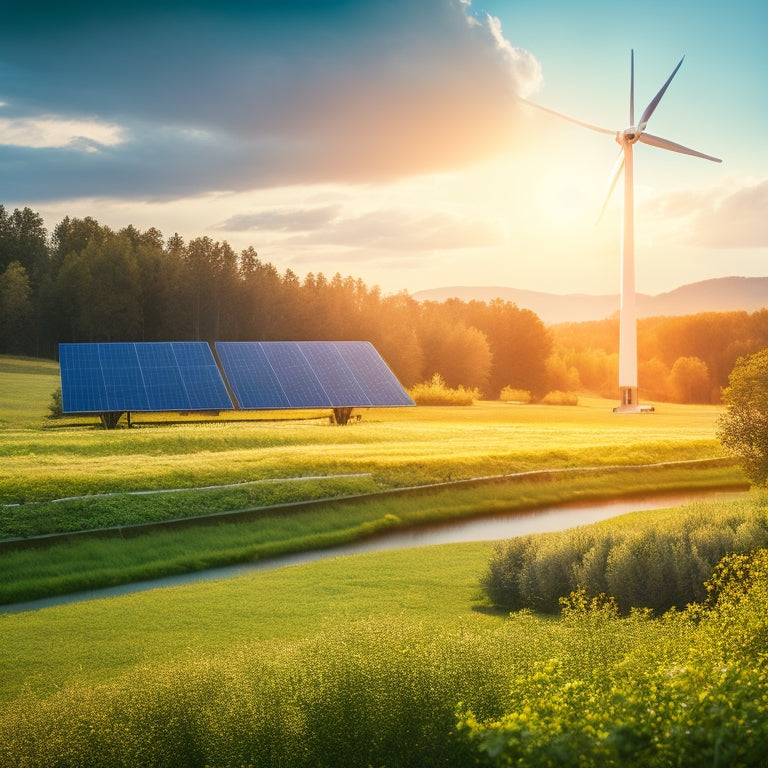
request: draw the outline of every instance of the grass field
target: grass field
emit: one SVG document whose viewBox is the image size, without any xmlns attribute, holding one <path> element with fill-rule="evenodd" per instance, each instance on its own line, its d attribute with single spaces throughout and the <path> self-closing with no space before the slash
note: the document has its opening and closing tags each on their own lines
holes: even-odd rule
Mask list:
<svg viewBox="0 0 768 768">
<path fill-rule="evenodd" d="M 696 766 L 733 743 L 748 756 L 764 745 L 750 707 L 766 700 L 759 609 L 725 612 L 722 624 L 687 618 L 653 621 L 640 614 L 620 619 L 599 609 L 557 618 L 498 612 L 480 587 L 494 545 L 464 544 L 345 557 L 229 579 L 0 616 L 0 762 L 17 765 L 97 766 L 372 765 L 474 765 L 478 754 L 491 755 L 497 727 L 516 738 L 523 713 L 540 742 L 528 744 L 526 765 L 548 765 L 565 748 L 552 734 L 597 733 L 597 752 L 650 749 L 643 733 L 659 733 L 655 755 L 690 754 Z M 579 407 L 515 406 L 488 402 L 465 408 L 421 408 L 363 412 L 363 420 L 339 429 L 318 414 L 313 420 L 185 423 L 135 419 L 138 428 L 105 432 L 86 420 L 46 421 L 47 402 L 58 383 L 55 365 L 26 360 L 0 359 L 0 504 L 2 525 L 64 530 L 181 514 L 204 514 L 242 505 L 363 493 L 359 502 L 327 502 L 315 510 L 261 515 L 242 523 L 155 533 L 133 539 L 83 539 L 41 549 L 2 553 L 3 584 L 41 583 L 71 578 L 104 568 L 107 580 L 136 567 L 204 567 L 224 551 L 227 559 L 248 559 L 369 534 L 379 526 L 408 525 L 572 498 L 619 495 L 628 490 L 740 486 L 744 477 L 729 461 L 650 467 L 666 462 L 724 459 L 713 432 L 719 408 L 662 406 L 652 416 L 615 416 L 606 401 L 584 399 Z M 597 474 L 574 473 L 564 480 L 447 486 L 383 499 L 365 494 L 410 486 L 527 471 L 599 467 Z M 640 730 L 604 731 L 574 716 L 591 710 L 578 696 L 592 697 L 607 728 L 617 727 L 618 695 Z M 644 512 L 614 522 L 622 530 L 675 517 L 675 511 Z M 269 494 L 219 489 L 193 489 L 268 480 Z M 729 718 L 713 720 L 698 703 L 732 701 Z M 645 722 L 649 691 L 666 720 Z M 664 670 L 690 667 L 699 676 L 690 681 L 681 673 L 670 682 Z M 686 722 L 698 731 L 696 746 L 685 747 Z M 128 491 L 192 489 L 136 498 Z M 329 475 L 345 475 L 338 486 Z"/>
<path fill-rule="evenodd" d="M 2 477 L 0 484 L 0 503 L 8 504 L 118 491 L 195 487 L 263 479 L 370 472 L 380 488 L 387 488 L 554 467 L 649 463 L 656 461 L 704 458 L 723 455 L 713 435 L 718 408 L 663 405 L 655 415 L 635 419 L 615 416 L 608 401 L 583 399 L 580 407 L 524 406 L 488 402 L 465 408 L 447 407 L 362 410 L 362 421 L 343 427 L 329 426 L 326 419 L 232 422 L 160 424 L 151 416 L 134 415 L 135 429 L 101 430 L 95 420 L 67 419 L 51 422 L 45 419 L 51 394 L 58 384 L 55 364 L 0 358 L 0 409 Z"/>
<path fill-rule="evenodd" d="M 41 549 L 5 553 L 0 566 L 0 602 L 11 602 L 245 561 L 335 544 L 386 528 L 540 506 L 573 499 L 602 498 L 639 492 L 744 485 L 742 473 L 725 458 L 713 434 L 718 408 L 663 406 L 655 414 L 636 418 L 614 415 L 607 401 L 585 399 L 580 407 L 512 405 L 485 401 L 470 407 L 427 407 L 363 411 L 363 419 L 345 427 L 331 426 L 326 418 L 296 419 L 296 414 L 272 414 L 273 420 L 190 422 L 157 421 L 157 414 L 135 416 L 133 429 L 102 430 L 95 419 L 45 419 L 51 394 L 58 384 L 55 364 L 3 357 L 0 361 L 0 379 L 4 400 L 0 438 L 0 505 L 0 539 L 169 521 L 247 509 L 249 514 L 213 528 L 162 531 L 128 540 L 71 541 Z M 374 494 L 396 489 L 541 470 L 572 470 L 581 467 L 604 468 L 585 476 L 573 475 L 427 490 L 401 498 Z M 360 500 L 341 505 L 332 501 L 309 511 L 274 506 L 350 496 Z M 721 458 L 708 464 L 632 468 L 639 465 Z"/>
<path fill-rule="evenodd" d="M 40 697 L 77 682 L 90 685 L 116 677 L 137 666 L 164 664 L 186 655 L 207 656 L 254 641 L 287 645 L 343 625 L 350 626 L 376 618 L 434 625 L 444 623 L 474 631 L 503 624 L 508 613 L 494 610 L 479 586 L 495 547 L 491 542 L 480 542 L 346 556 L 216 581 L 163 589 L 15 614 L 0 614 L 0 646 L 1 650 L 0 701 L 15 698 L 24 688 Z M 634 513 L 590 526 L 596 530 L 637 528 L 660 525 L 680 515 L 679 509 L 666 509 Z M 553 622 L 550 617 L 537 618 L 541 631 Z"/>
<path fill-rule="evenodd" d="M 664 490 L 744 486 L 743 474 L 724 455 L 713 434 L 719 408 L 661 405 L 654 414 L 637 417 L 615 416 L 608 401 L 583 398 L 579 407 L 516 405 L 487 401 L 468 407 L 428 407 L 368 410 L 347 427 L 332 426 L 323 413 L 228 414 L 241 420 L 197 420 L 172 414 L 134 414 L 133 429 L 102 430 L 95 417 L 47 418 L 51 395 L 60 383 L 55 362 L 0 356 L 0 540 L 177 520 L 227 512 L 249 512 L 215 527 L 156 532 L 128 540 L 116 539 L 74 540 L 26 551 L 5 551 L 0 566 L 0 602 L 11 602 L 315 548 L 369 535 L 381 529 L 540 506 L 575 499 L 599 498 Z M 544 470 L 567 474 L 456 487 L 453 482 Z M 399 497 L 380 492 L 439 484 L 449 485 Z M 328 503 L 306 510 L 284 506 L 324 498 Z M 590 474 L 567 473 L 582 467 L 594 468 Z M 357 497 L 357 501 L 333 502 L 340 497 Z"/>
</svg>

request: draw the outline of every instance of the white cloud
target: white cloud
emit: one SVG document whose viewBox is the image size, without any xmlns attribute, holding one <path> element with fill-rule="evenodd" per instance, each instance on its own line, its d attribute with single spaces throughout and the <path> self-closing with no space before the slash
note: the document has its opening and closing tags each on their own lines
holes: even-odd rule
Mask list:
<svg viewBox="0 0 768 768">
<path fill-rule="evenodd" d="M 0 118 L 0 145 L 35 148 L 58 148 L 65 147 L 76 148 L 86 151 L 97 151 L 99 146 L 114 146 L 126 140 L 125 131 L 118 125 L 97 120 L 79 120 L 50 116 L 31 118 Z"/>
<path fill-rule="evenodd" d="M 334 205 L 317 208 L 297 209 L 293 208 L 268 210 L 249 214 L 239 214 L 232 216 L 220 224 L 218 228 L 225 231 L 234 231 L 239 232 L 251 230 L 279 232 L 313 231 L 327 225 L 335 219 L 339 212 L 339 207 Z"/>
<path fill-rule="evenodd" d="M 678 190 L 654 198 L 644 205 L 644 211 L 667 221 L 667 229 L 671 225 L 672 237 L 679 242 L 709 248 L 768 248 L 768 180 L 761 181 L 728 179 L 721 185 L 709 188 Z"/>
<path fill-rule="evenodd" d="M 486 22 L 491 35 L 495 41 L 497 50 L 502 54 L 518 84 L 517 95 L 524 97 L 528 96 L 537 90 L 540 86 L 543 78 L 541 66 L 537 59 L 530 53 L 524 49 L 512 45 L 504 36 L 500 20 L 486 13 Z"/>
<path fill-rule="evenodd" d="M 697 213 L 691 225 L 690 239 L 695 244 L 713 248 L 768 248 L 768 179 L 754 185 L 743 187 L 722 198 L 711 203 L 708 209 L 704 207 Z"/>
<path fill-rule="evenodd" d="M 498 224 L 480 217 L 467 217 L 454 214 L 426 210 L 416 211 L 401 209 L 373 210 L 350 218 L 339 218 L 330 226 L 311 234 L 311 243 L 328 244 L 354 247 L 372 251 L 437 251 L 473 248 L 479 249 L 502 245 L 505 240 L 504 232 Z M 297 244 L 310 237 L 289 239 L 286 245 Z"/>
</svg>

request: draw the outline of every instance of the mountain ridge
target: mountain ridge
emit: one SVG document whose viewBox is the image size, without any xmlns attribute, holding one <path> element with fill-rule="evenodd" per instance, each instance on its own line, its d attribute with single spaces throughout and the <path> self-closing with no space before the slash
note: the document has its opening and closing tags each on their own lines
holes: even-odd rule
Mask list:
<svg viewBox="0 0 768 768">
<path fill-rule="evenodd" d="M 668 315 L 675 316 L 708 312 L 744 311 L 751 312 L 768 307 L 768 277 L 742 277 L 733 276 L 705 280 L 683 285 L 670 291 L 654 295 L 638 293 L 636 299 L 637 317 L 645 317 Z M 450 298 L 465 300 L 491 301 L 496 298 L 514 302 L 518 307 L 532 310 L 548 325 L 566 322 L 580 322 L 605 319 L 619 310 L 619 294 L 557 294 L 498 286 L 450 286 L 418 291 L 411 296 L 418 301 L 443 301 Z"/>
</svg>

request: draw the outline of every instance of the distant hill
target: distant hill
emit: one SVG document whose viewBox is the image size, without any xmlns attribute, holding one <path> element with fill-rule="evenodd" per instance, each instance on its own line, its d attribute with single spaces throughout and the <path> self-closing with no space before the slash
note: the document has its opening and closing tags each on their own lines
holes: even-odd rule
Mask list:
<svg viewBox="0 0 768 768">
<path fill-rule="evenodd" d="M 768 306 L 768 277 L 726 277 L 706 280 L 681 286 L 669 292 L 656 295 L 637 294 L 637 312 L 639 317 L 686 315 L 710 311 L 743 311 L 752 312 Z M 547 324 L 605 319 L 619 310 L 619 295 L 554 294 L 503 287 L 479 287 L 457 286 L 424 290 L 412 294 L 417 301 L 430 300 L 440 302 L 450 298 L 458 298 L 465 301 L 475 300 L 488 301 L 498 298 L 515 303 L 518 307 L 532 310 Z"/>
</svg>

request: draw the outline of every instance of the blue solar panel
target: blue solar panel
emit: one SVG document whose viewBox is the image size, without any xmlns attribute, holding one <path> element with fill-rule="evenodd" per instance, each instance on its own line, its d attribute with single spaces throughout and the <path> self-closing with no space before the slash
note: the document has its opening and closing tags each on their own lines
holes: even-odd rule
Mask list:
<svg viewBox="0 0 768 768">
<path fill-rule="evenodd" d="M 409 406 L 415 405 L 371 344 L 364 342 L 216 342 L 216 349 L 225 375 L 241 407 L 247 409 L 321 408 Z"/>
<path fill-rule="evenodd" d="M 304 355 L 310 364 L 322 387 L 333 404 L 342 404 L 346 406 L 354 406 L 367 407 L 371 406 L 372 402 L 346 363 L 336 344 L 332 342 L 305 342 L 298 345 Z"/>
<path fill-rule="evenodd" d="M 59 350 L 62 387 L 62 412 L 104 412 L 108 410 L 106 389 L 103 380 L 97 346 L 92 344 L 61 344 Z"/>
<path fill-rule="evenodd" d="M 261 410 L 291 408 L 291 403 L 283 389 L 278 378 L 261 345 L 257 343 L 226 343 L 216 342 L 216 349 L 228 382 L 242 408 Z"/>
<path fill-rule="evenodd" d="M 336 343 L 341 355 L 353 375 L 364 390 L 374 406 L 413 406 L 414 402 L 404 389 L 375 349 L 370 343 L 361 342 L 353 344 Z"/>
<path fill-rule="evenodd" d="M 107 394 L 108 411 L 149 411 L 149 403 L 134 343 L 115 343 L 113 344 L 99 344 L 99 356 L 102 374 Z"/>
<path fill-rule="evenodd" d="M 60 344 L 59 350 L 62 390 L 62 410 L 66 413 L 79 413 L 204 410 L 227 410 L 233 407 L 224 383 L 209 346 L 204 342 Z"/>
<path fill-rule="evenodd" d="M 193 410 L 190 399 L 171 344 L 163 343 L 145 343 L 136 346 L 138 362 L 143 374 L 143 381 L 149 405 L 149 410 L 155 411 L 176 410 Z"/>
<path fill-rule="evenodd" d="M 297 343 L 285 342 L 262 343 L 263 349 L 292 407 L 297 408 L 329 407 L 333 405 L 328 395 L 324 390 L 311 365 Z"/>
</svg>

